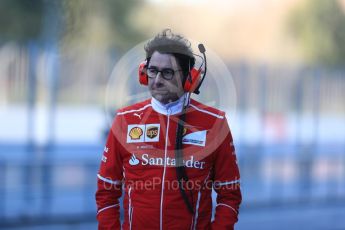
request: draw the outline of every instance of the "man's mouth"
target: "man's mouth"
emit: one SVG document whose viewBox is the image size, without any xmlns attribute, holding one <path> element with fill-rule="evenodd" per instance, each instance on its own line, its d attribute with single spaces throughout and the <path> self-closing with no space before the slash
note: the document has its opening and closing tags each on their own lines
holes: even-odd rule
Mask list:
<svg viewBox="0 0 345 230">
<path fill-rule="evenodd" d="M 155 89 L 154 91 L 155 93 L 164 94 L 168 93 L 168 91 L 163 89 Z"/>
</svg>

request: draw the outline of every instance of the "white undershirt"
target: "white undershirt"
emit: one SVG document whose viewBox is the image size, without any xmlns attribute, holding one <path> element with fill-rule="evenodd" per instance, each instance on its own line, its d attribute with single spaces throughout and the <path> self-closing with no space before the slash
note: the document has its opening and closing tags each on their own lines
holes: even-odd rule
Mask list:
<svg viewBox="0 0 345 230">
<path fill-rule="evenodd" d="M 183 108 L 183 102 L 185 101 L 186 106 L 188 103 L 189 105 L 188 94 L 188 93 L 183 94 L 178 100 L 165 104 L 162 103 L 153 97 L 152 96 L 151 102 L 152 108 L 157 112 L 166 115 L 169 113 L 171 115 L 173 115 L 181 112 Z"/>
</svg>

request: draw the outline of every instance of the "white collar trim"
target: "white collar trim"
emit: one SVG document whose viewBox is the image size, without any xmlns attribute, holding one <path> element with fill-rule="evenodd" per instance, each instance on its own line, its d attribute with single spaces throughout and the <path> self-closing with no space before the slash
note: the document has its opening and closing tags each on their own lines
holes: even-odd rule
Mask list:
<svg viewBox="0 0 345 230">
<path fill-rule="evenodd" d="M 190 98 L 187 92 L 185 94 L 178 99 L 178 100 L 165 104 L 164 104 L 160 102 L 156 99 L 152 97 L 151 102 L 152 108 L 157 112 L 166 115 L 173 115 L 182 112 L 183 107 L 183 103 L 185 100 L 185 105 L 188 105 L 190 101 Z"/>
</svg>

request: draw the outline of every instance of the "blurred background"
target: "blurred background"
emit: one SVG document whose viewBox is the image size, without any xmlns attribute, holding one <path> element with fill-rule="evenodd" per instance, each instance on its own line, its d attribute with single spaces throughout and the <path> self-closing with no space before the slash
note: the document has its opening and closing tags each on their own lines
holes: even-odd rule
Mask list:
<svg viewBox="0 0 345 230">
<path fill-rule="evenodd" d="M 228 113 L 237 151 L 242 179 L 243 200 L 237 229 L 345 229 L 345 22 L 345 0 L 244 0 L 240 1 L 204 0 L 58 0 L 0 0 L 0 229 L 96 229 L 94 193 L 96 189 L 96 176 L 109 123 L 106 118 L 105 91 L 114 65 L 128 50 L 166 28 L 202 42 L 213 50 L 224 62 L 232 75 L 236 90 L 236 108 L 230 108 Z M 129 94 L 135 94 L 134 86 L 129 88 Z M 114 103 L 112 110 L 122 105 Z M 231 118 L 235 109 L 237 114 Z"/>
</svg>

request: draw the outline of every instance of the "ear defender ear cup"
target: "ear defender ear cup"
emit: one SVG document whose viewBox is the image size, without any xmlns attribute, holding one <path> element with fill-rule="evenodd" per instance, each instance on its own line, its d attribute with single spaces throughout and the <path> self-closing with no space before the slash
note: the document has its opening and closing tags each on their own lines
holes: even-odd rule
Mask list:
<svg viewBox="0 0 345 230">
<path fill-rule="evenodd" d="M 200 81 L 201 71 L 201 69 L 197 70 L 198 69 L 194 68 L 190 71 L 190 75 L 186 80 L 184 86 L 184 91 L 187 92 L 194 92 L 194 91 L 198 85 Z"/>
<path fill-rule="evenodd" d="M 146 61 L 145 61 L 141 63 L 140 62 L 139 68 L 139 72 L 138 70 L 139 76 L 139 81 L 141 85 L 148 85 L 148 77 L 146 73 Z"/>
</svg>

